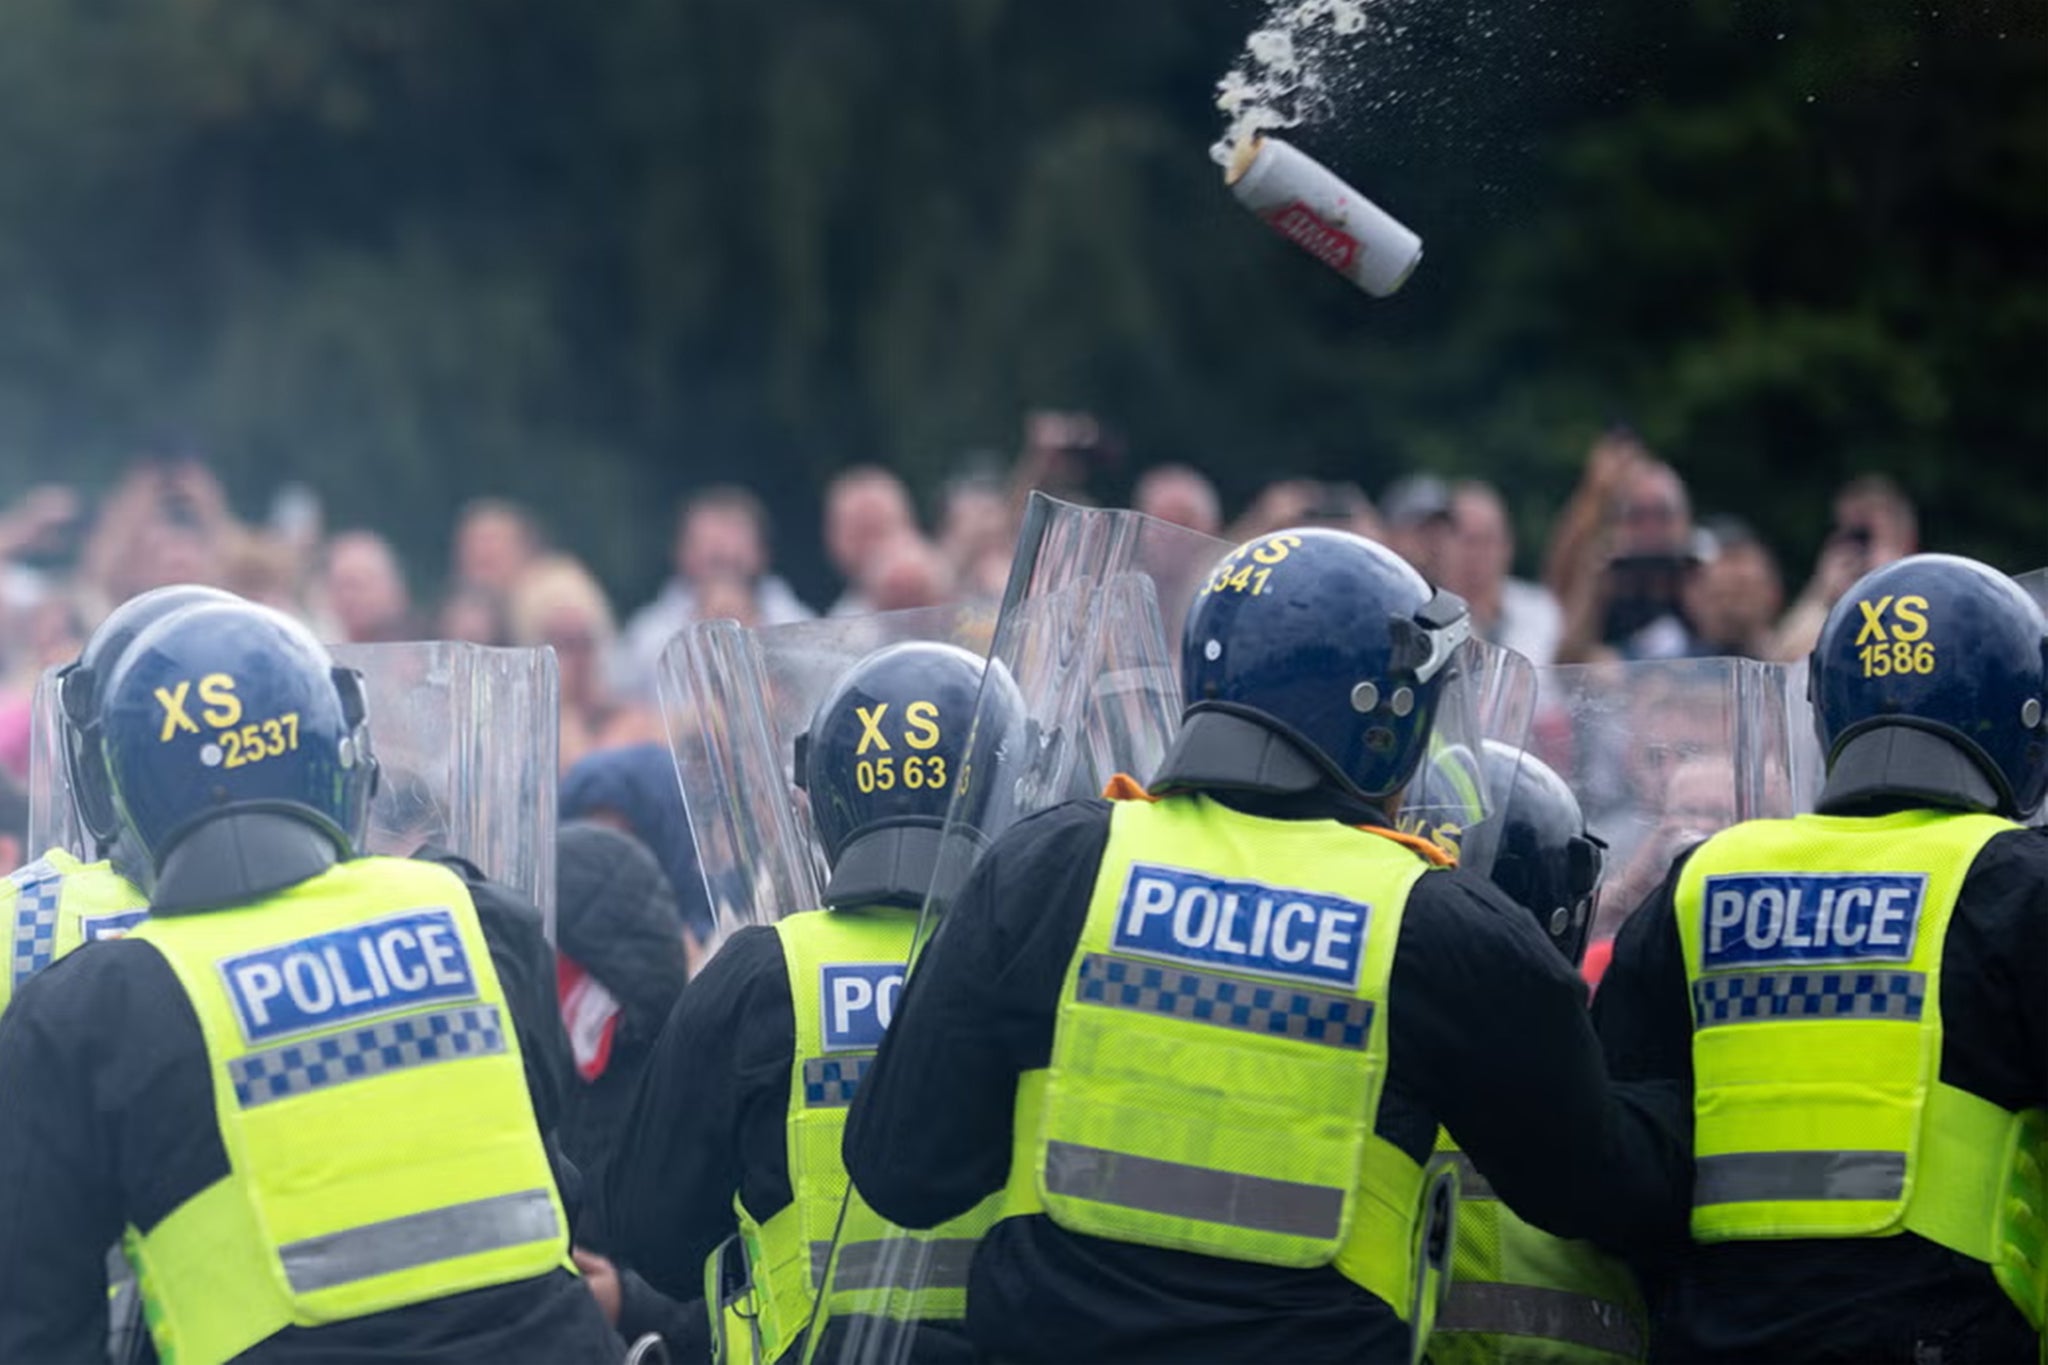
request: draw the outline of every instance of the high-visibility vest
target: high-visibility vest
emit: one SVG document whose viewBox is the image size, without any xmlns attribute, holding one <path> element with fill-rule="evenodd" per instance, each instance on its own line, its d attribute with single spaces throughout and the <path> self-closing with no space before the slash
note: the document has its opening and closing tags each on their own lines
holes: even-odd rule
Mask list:
<svg viewBox="0 0 2048 1365">
<path fill-rule="evenodd" d="M 61 849 L 51 849 L 38 859 L 16 870 L 7 878 L 12 899 L 10 968 L 0 979 L 0 1009 L 4 1009 L 14 991 L 28 979 L 86 942 L 125 934 L 148 917 L 147 899 L 104 861 L 86 864 Z"/>
<path fill-rule="evenodd" d="M 1490 1185 L 1445 1133 L 1439 1136 L 1437 1159 L 1456 1165 L 1459 1176 L 1459 1204 L 1452 1261 L 1451 1284 L 1426 1350 L 1432 1365 L 1632 1365 L 1647 1358 L 1648 1313 L 1632 1274 L 1624 1264 L 1585 1241 L 1561 1239 L 1529 1225 L 1498 1199 Z"/>
<path fill-rule="evenodd" d="M 153 918 L 131 934 L 162 953 L 191 1001 L 203 1033 L 229 1172 L 144 1232 L 131 1227 L 125 1237 L 159 1356 L 169 1365 L 205 1365 L 230 1359 L 287 1326 L 318 1327 L 570 1267 L 565 1218 L 527 1092 L 513 1019 L 468 892 L 446 868 L 412 860 L 365 858 L 346 862 L 260 903 L 234 909 Z"/>
<path fill-rule="evenodd" d="M 879 907 L 798 914 L 777 923 L 793 1006 L 795 1030 L 786 1132 L 792 1202 L 762 1221 L 735 1196 L 735 1210 L 747 1266 L 747 1290 L 728 1302 L 715 1288 L 720 1252 L 714 1252 L 706 1277 L 718 1360 L 775 1361 L 803 1335 L 830 1277 L 823 1318 L 854 1314 L 901 1320 L 957 1321 L 965 1316 L 967 1275 L 974 1248 L 995 1217 L 997 1198 L 930 1231 L 911 1233 L 892 1228 L 851 1191 L 841 1152 L 848 1106 L 892 1016 L 912 952 L 917 913 L 903 908 Z"/>
<path fill-rule="evenodd" d="M 1240 814 L 1199 795 L 1116 803 L 1088 914 L 1059 1002 L 1050 1067 L 1022 1078 L 1004 1217 L 1043 1212 L 1059 1227 L 1079 1234 L 1276 1266 L 1331 1267 L 1378 1297 L 1425 1339 L 1434 1313 L 1454 1186 L 1375 1133 L 1387 1062 L 1387 986 L 1406 900 L 1416 881 L 1446 856 L 1411 836 L 1320 821 L 1267 820 Z"/>
<path fill-rule="evenodd" d="M 2015 825 L 1990 816 L 1911 811 L 1873 818 L 1807 816 L 1737 825 L 1698 847 L 1683 870 L 1675 900 L 1695 1019 L 1695 1178 L 1691 1227 L 1698 1241 L 1867 1237 L 1911 1232 L 1989 1265 L 2006 1292 L 2038 1328 L 2048 1299 L 2048 1111 L 2012 1112 L 1940 1081 L 1942 964 L 1950 920 L 1966 874 L 1986 842 Z"/>
</svg>

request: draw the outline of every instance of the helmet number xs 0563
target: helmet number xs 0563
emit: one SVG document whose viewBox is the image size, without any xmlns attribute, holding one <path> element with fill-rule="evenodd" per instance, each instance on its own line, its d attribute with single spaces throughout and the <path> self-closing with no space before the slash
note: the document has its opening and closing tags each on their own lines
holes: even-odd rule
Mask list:
<svg viewBox="0 0 2048 1365">
<path fill-rule="evenodd" d="M 891 756 L 860 760 L 855 763 L 855 785 L 864 794 L 893 790 L 899 783 L 906 788 L 916 790 L 942 790 L 948 782 L 948 772 L 944 756 L 937 754 L 922 756 L 911 754 L 902 757 L 900 763 Z"/>
</svg>

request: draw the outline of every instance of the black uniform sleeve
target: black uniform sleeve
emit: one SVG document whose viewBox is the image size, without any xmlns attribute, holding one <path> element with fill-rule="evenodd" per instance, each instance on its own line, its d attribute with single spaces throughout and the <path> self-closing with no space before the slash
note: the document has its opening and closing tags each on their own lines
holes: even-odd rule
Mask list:
<svg viewBox="0 0 2048 1365">
<path fill-rule="evenodd" d="M 1942 1080 L 2014 1111 L 2048 1105 L 2048 829 L 2034 828 L 1996 835 L 1980 852 L 1963 884 L 1944 950 L 1941 995 L 1943 1023 Z"/>
<path fill-rule="evenodd" d="M 229 1170 L 213 1114 L 213 1093 L 196 1018 L 166 963 L 144 943 L 89 944 L 23 985 L 0 1023 L 0 1361 L 68 1362 L 105 1359 L 108 1318 L 105 1259 L 129 1219 L 145 1230 Z M 147 1133 L 109 1122 L 109 1115 L 149 1115 Z"/>
<path fill-rule="evenodd" d="M 792 1199 L 785 1138 L 789 1077 L 795 1045 L 792 1009 L 780 938 L 762 927 L 737 933 L 683 990 L 649 1058 L 616 1154 L 603 1172 L 597 1246 L 643 1276 L 655 1289 L 682 1302 L 701 1297 L 704 1259 L 737 1227 L 732 1206 L 736 1191 L 756 1217 L 766 1220 Z"/>
<path fill-rule="evenodd" d="M 1690 852 L 1677 860 L 1664 880 L 1624 923 L 1615 940 L 1613 957 L 1594 1001 L 1593 1016 L 1611 1074 L 1621 1080 L 1679 1083 L 1689 1097 L 1692 1084 L 1692 1019 L 1685 966 L 1677 928 L 1674 892 Z M 1689 1122 L 1683 1139 L 1690 1146 Z"/>
<path fill-rule="evenodd" d="M 551 1141 L 564 1109 L 566 1089 L 573 1075 L 572 1055 L 557 1003 L 554 950 L 545 937 L 543 918 L 538 908 L 505 886 L 488 880 L 474 865 L 456 855 L 423 850 L 421 858 L 438 863 L 465 881 L 513 1017 L 538 1124 Z"/>
<path fill-rule="evenodd" d="M 1389 1080 L 1416 1092 L 1516 1214 L 1558 1236 L 1591 1238 L 1622 1249 L 1667 1237 L 1674 1211 L 1682 1207 L 1684 1167 L 1658 1116 L 1668 1097 L 1655 1092 L 1618 1092 L 1611 1086 L 1585 1005 L 1585 987 L 1528 916 L 1489 885 L 1460 873 L 1431 873 L 1418 882 L 1404 916 L 1389 992 L 1391 1012 Z"/>
<path fill-rule="evenodd" d="M 1101 800 L 1068 803 L 1028 817 L 999 838 L 974 869 L 906 984 L 904 995 L 875 1061 L 861 1081 L 849 1115 L 843 1154 L 854 1185 L 877 1211 L 902 1226 L 923 1229 L 960 1215 L 1006 1183 L 1017 1076 L 1049 1065 L 1056 1002 L 1083 925 L 1109 827 L 1109 805 Z"/>
</svg>

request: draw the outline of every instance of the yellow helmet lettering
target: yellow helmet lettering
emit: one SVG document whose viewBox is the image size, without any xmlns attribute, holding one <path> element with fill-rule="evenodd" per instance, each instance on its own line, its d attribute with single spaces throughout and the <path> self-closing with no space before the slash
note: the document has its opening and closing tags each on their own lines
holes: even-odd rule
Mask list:
<svg viewBox="0 0 2048 1365">
<path fill-rule="evenodd" d="M 913 701 L 906 707 L 904 740 L 913 749 L 928 750 L 936 746 L 941 740 L 941 732 L 937 721 L 938 711 L 935 703 L 928 700 Z"/>
<path fill-rule="evenodd" d="M 1884 618 L 1894 599 L 1888 595 L 1873 603 L 1867 599 L 1859 600 L 1856 604 L 1863 623 L 1854 645 L 1861 646 L 1872 641 L 1883 643 L 1889 640 Z"/>
<path fill-rule="evenodd" d="M 235 679 L 229 674 L 215 673 L 204 676 L 199 682 L 198 689 L 200 700 L 207 705 L 200 715 L 207 725 L 217 728 L 226 728 L 238 724 L 243 714 L 242 704 L 235 691 Z"/>
<path fill-rule="evenodd" d="M 856 756 L 867 754 L 871 746 L 882 752 L 889 752 L 892 748 L 879 727 L 890 705 L 885 702 L 871 707 L 856 707 L 855 711 L 862 727 L 862 733 L 856 749 Z"/>
<path fill-rule="evenodd" d="M 185 712 L 185 701 L 191 689 L 189 680 L 178 683 L 175 689 L 159 687 L 154 690 L 154 696 L 165 712 L 160 737 L 160 743 L 167 743 L 181 730 L 196 734 L 200 732 L 199 727 Z"/>
<path fill-rule="evenodd" d="M 1925 637 L 1928 627 L 1927 615 L 1928 601 L 1923 595 L 1906 595 L 1898 598 L 1892 609 L 1893 624 L 1891 633 L 1894 640 L 1908 643 L 1917 642 Z"/>
</svg>

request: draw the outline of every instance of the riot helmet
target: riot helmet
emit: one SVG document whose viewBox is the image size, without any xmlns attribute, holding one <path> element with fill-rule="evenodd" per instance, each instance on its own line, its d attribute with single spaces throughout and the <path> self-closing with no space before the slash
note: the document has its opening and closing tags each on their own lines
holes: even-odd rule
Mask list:
<svg viewBox="0 0 2048 1365">
<path fill-rule="evenodd" d="M 1484 745 L 1483 770 L 1501 827 L 1490 880 L 1507 896 L 1530 912 L 1561 955 L 1576 968 L 1584 955 L 1607 851 L 1605 843 L 1590 831 L 1577 798 L 1562 778 L 1534 755 L 1491 740 Z"/>
<path fill-rule="evenodd" d="M 1326 782 L 1374 803 L 1401 791 L 1424 761 L 1437 722 L 1439 703 L 1472 627 L 1464 600 L 1434 587 L 1390 550 L 1355 534 L 1326 528 L 1299 528 L 1249 540 L 1222 557 L 1191 605 L 1182 643 L 1183 722 L 1152 787 L 1157 791 L 1198 787 L 1290 793 L 1308 791 Z"/>
<path fill-rule="evenodd" d="M 361 674 L 335 665 L 327 651 L 301 624 L 269 608 L 239 602 L 194 604 L 141 631 L 115 665 L 101 692 L 98 722 L 107 778 L 123 839 L 137 854 L 141 876 L 152 883 L 179 842 L 225 815 L 245 813 L 281 815 L 318 832 L 340 857 L 352 856 L 360 846 L 378 769 L 370 748 Z"/>
<path fill-rule="evenodd" d="M 908 641 L 881 649 L 854 665 L 821 702 L 807 731 L 796 739 L 795 773 L 810 803 L 812 821 L 830 871 L 823 898 L 828 905 L 921 904 L 940 863 L 950 810 L 955 813 L 951 833 L 1000 828 L 1007 814 L 997 809 L 1001 784 L 985 777 L 979 789 L 973 783 L 974 772 L 1000 773 L 1006 752 L 1025 732 L 1025 706 L 1006 667 L 985 668 L 983 660 L 955 645 Z M 977 719 L 976 707 L 985 679 L 992 699 Z"/>
<path fill-rule="evenodd" d="M 125 650 L 142 631 L 173 613 L 201 603 L 237 603 L 242 600 L 229 592 L 198 585 L 171 585 L 142 593 L 117 606 L 88 637 L 77 660 L 60 671 L 57 681 L 65 774 L 81 825 L 94 842 L 99 856 L 106 856 L 115 841 L 119 823 L 107 784 L 104 758 L 99 749 L 98 711 L 106 682 Z"/>
<path fill-rule="evenodd" d="M 2014 580 L 1978 562 L 1955 556 L 1926 554 L 1895 561 L 1864 576 L 1836 603 L 1824 624 L 1811 657 L 1809 688 L 1828 775 L 1821 801 L 1829 809 L 1889 799 L 2025 819 L 2042 804 L 2048 780 L 2048 617 Z"/>
</svg>

